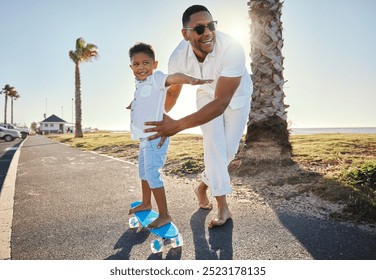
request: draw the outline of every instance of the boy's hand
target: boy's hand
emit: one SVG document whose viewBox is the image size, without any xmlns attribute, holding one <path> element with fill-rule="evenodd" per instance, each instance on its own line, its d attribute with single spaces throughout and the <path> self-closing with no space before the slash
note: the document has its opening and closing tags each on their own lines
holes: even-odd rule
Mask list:
<svg viewBox="0 0 376 280">
<path fill-rule="evenodd" d="M 201 80 L 203 79 L 192 78 L 190 84 L 193 85 L 198 85 L 202 84 L 211 83 L 213 82 L 213 79 L 209 79 Z"/>
</svg>

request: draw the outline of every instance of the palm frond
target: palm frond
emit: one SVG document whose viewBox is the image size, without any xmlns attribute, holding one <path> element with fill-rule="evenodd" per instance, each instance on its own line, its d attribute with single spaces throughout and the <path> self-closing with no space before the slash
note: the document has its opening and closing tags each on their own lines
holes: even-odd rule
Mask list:
<svg viewBox="0 0 376 280">
<path fill-rule="evenodd" d="M 78 62 L 78 60 L 77 56 L 75 52 L 71 50 L 70 52 L 69 50 L 69 57 L 74 61 L 72 62 L 76 62 L 74 63 Z"/>
<path fill-rule="evenodd" d="M 2 89 L 2 93 L 3 93 L 8 96 L 14 96 L 18 94 L 19 93 L 15 90 L 16 89 L 8 84 Z"/>
<path fill-rule="evenodd" d="M 81 37 L 77 39 L 76 42 L 76 50 L 84 48 L 86 44 L 86 41 Z"/>
<path fill-rule="evenodd" d="M 70 51 L 69 54 L 70 58 L 76 63 L 80 62 L 84 62 L 91 61 L 93 58 L 98 59 L 99 57 L 98 47 L 94 44 L 88 43 L 82 38 L 78 38 L 76 41 L 76 50 L 74 51 Z"/>
</svg>

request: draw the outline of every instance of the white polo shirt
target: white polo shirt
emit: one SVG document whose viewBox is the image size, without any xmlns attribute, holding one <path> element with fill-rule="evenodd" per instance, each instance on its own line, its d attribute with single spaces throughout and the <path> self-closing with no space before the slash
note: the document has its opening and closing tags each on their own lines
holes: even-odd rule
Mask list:
<svg viewBox="0 0 376 280">
<path fill-rule="evenodd" d="M 131 138 L 136 139 L 145 138 L 156 133 L 154 132 L 145 133 L 143 130 L 151 126 L 146 126 L 143 124 L 147 121 L 159 121 L 163 119 L 163 113 L 166 111 L 164 106 L 166 95 L 166 91 L 167 89 L 165 85 L 166 79 L 168 75 L 160 71 L 156 71 L 144 81 L 136 81 L 136 88 L 131 106 L 131 124 L 130 128 L 131 132 Z"/>
<path fill-rule="evenodd" d="M 216 31 L 216 40 L 213 51 L 207 55 L 204 61 L 201 65 L 198 61 L 189 42 L 184 40 L 179 43 L 179 44 L 170 56 L 168 68 L 169 68 L 169 73 L 175 73 L 180 72 L 195 77 L 203 79 L 214 79 L 213 83 L 201 85 L 196 92 L 203 91 L 214 97 L 215 90 L 217 83 L 219 77 L 237 77 L 242 76 L 241 82 L 230 103 L 231 108 L 236 109 L 241 107 L 250 102 L 250 100 L 252 89 L 252 82 L 249 73 L 247 72 L 245 54 L 244 50 L 240 43 L 222 32 Z"/>
</svg>

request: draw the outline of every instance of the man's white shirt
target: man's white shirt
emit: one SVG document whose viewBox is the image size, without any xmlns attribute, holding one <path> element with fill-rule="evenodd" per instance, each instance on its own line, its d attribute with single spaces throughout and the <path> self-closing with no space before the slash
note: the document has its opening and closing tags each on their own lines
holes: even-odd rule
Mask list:
<svg viewBox="0 0 376 280">
<path fill-rule="evenodd" d="M 245 66 L 246 60 L 244 50 L 240 43 L 226 34 L 216 31 L 216 40 L 213 51 L 209 53 L 201 65 L 198 61 L 189 42 L 184 40 L 179 43 L 179 44 L 170 56 L 168 68 L 170 74 L 180 72 L 197 78 L 206 79 L 214 79 L 213 83 L 201 85 L 196 92 L 202 91 L 213 96 L 214 97 L 215 90 L 219 77 L 237 77 L 242 76 L 240 84 L 230 103 L 231 108 L 236 109 L 241 107 L 250 102 L 250 97 L 252 90 L 252 82 L 249 74 Z"/>
</svg>

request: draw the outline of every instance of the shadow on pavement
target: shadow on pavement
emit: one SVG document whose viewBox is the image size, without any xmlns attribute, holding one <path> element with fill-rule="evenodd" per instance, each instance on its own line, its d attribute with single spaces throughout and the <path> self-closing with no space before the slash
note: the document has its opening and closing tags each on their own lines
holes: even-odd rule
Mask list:
<svg viewBox="0 0 376 280">
<path fill-rule="evenodd" d="M 233 219 L 229 219 L 224 225 L 220 227 L 216 227 L 209 229 L 209 244 L 211 248 L 211 251 L 214 251 L 218 257 L 216 259 L 223 260 L 233 260 L 233 240 L 232 236 L 233 230 Z"/>
<path fill-rule="evenodd" d="M 21 140 L 20 142 L 14 145 L 0 157 L 0 193 L 1 193 L 5 179 L 9 169 L 10 165 L 10 164 L 17 149 L 21 144 L 22 142 Z"/>
<path fill-rule="evenodd" d="M 116 253 L 106 258 L 106 260 L 130 260 L 130 253 L 133 247 L 136 245 L 144 243 L 150 235 L 149 231 L 145 229 L 138 230 L 132 229 L 128 229 L 120 238 L 116 243 L 114 247 L 115 250 L 120 250 Z M 171 248 L 168 252 L 165 258 L 167 260 L 180 260 L 182 253 L 182 248 L 181 247 L 177 248 Z M 159 260 L 163 259 L 162 256 L 162 252 L 157 254 L 150 254 L 147 260 Z"/>
<path fill-rule="evenodd" d="M 232 235 L 233 231 L 233 220 L 228 220 L 225 225 L 218 228 L 209 229 L 209 240 L 206 239 L 205 232 L 207 226 L 205 222 L 206 218 L 211 211 L 200 209 L 191 216 L 190 224 L 192 231 L 195 250 L 195 260 L 229 260 L 233 259 Z"/>
<path fill-rule="evenodd" d="M 182 247 L 178 247 L 178 248 L 170 248 L 165 258 L 163 259 L 168 260 L 179 260 L 181 259 L 182 251 Z M 150 254 L 147 260 L 162 260 L 163 258 L 163 252 L 155 254 Z"/>
<path fill-rule="evenodd" d="M 294 215 L 285 213 L 277 213 L 280 221 L 299 241 L 304 246 L 314 259 L 321 260 L 372 260 L 376 259 L 376 243 L 375 236 L 354 226 L 349 225 L 335 221 L 315 219 L 311 217 L 302 214 L 298 215 Z"/>
<path fill-rule="evenodd" d="M 116 253 L 106 258 L 106 260 L 129 260 L 131 250 L 132 250 L 133 246 L 140 244 L 141 244 L 146 241 L 146 240 L 150 234 L 150 232 L 146 230 L 141 230 L 137 232 L 133 229 L 128 229 L 119 239 L 114 246 L 114 250 L 120 250 Z"/>
</svg>

